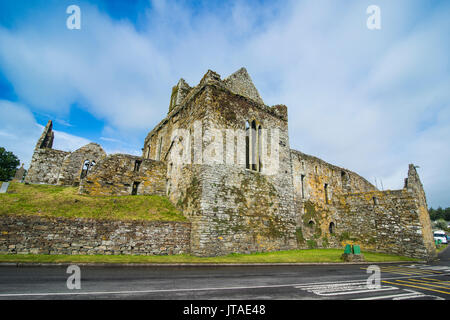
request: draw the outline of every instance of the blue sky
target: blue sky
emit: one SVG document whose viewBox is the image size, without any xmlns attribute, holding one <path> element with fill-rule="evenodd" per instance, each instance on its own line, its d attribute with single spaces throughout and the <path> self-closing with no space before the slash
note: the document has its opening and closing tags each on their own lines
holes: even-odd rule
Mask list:
<svg viewBox="0 0 450 320">
<path fill-rule="evenodd" d="M 450 206 L 450 164 L 450 106 L 450 40 L 450 3 L 446 1 L 346 1 L 342 0 L 304 1 L 116 1 L 6 1 L 0 2 L 0 144 L 16 154 L 28 167 L 34 145 L 47 121 L 52 118 L 56 132 L 54 148 L 73 151 L 90 141 L 100 143 L 108 153 L 140 154 L 145 135 L 166 115 L 172 86 L 182 77 L 193 87 L 210 68 L 224 78 L 241 67 L 246 67 L 266 104 L 286 104 L 289 109 L 290 147 L 359 173 L 373 183 L 382 181 L 384 189 L 402 189 L 409 162 L 417 165 L 431 206 Z M 81 30 L 66 29 L 66 8 L 73 3 L 81 8 Z M 378 5 L 381 10 L 381 30 L 369 30 L 366 26 L 368 5 Z"/>
</svg>

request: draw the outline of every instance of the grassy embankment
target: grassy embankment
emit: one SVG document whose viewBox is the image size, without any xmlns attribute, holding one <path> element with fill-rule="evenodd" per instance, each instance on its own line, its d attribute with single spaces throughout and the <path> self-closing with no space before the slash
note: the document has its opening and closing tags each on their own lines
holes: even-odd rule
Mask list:
<svg viewBox="0 0 450 320">
<path fill-rule="evenodd" d="M 7 194 L 0 194 L 0 215 L 34 215 L 50 217 L 82 218 L 128 220 L 179 221 L 188 221 L 166 198 L 158 196 L 107 196 L 97 197 L 76 194 L 78 188 L 42 185 L 26 185 L 12 182 Z M 268 253 L 236 254 L 217 257 L 197 257 L 189 255 L 155 256 L 107 255 L 16 255 L 0 255 L 0 262 L 78 263 L 317 263 L 329 263 L 342 262 L 341 257 L 344 249 L 309 249 L 272 252 Z M 363 252 L 366 262 L 408 261 L 415 261 L 410 258 L 379 253 Z"/>
<path fill-rule="evenodd" d="M 245 264 L 246 263 L 333 263 L 342 262 L 341 257 L 343 250 L 339 249 L 307 249 L 303 250 L 294 250 L 263 253 L 243 254 L 231 254 L 226 256 L 214 257 L 197 257 L 189 255 L 155 256 L 104 255 L 0 255 L 0 262 L 28 262 L 51 263 L 153 263 L 207 263 L 216 264 L 239 263 Z M 366 262 L 412 261 L 418 261 L 410 258 L 379 253 L 363 252 Z"/>
<path fill-rule="evenodd" d="M 28 185 L 17 183 L 11 183 L 7 194 L 0 194 L 0 215 L 6 214 L 13 215 L 33 215 L 49 217 L 82 218 L 122 220 L 170 221 L 188 221 L 175 207 L 167 198 L 159 196 L 96 196 L 81 195 L 77 194 L 78 188 L 46 185 Z"/>
</svg>

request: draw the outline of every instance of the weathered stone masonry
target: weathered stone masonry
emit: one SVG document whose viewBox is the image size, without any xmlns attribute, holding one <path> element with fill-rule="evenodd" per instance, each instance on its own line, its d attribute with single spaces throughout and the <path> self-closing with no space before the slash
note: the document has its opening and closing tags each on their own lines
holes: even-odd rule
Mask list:
<svg viewBox="0 0 450 320">
<path fill-rule="evenodd" d="M 436 256 L 424 190 L 414 165 L 410 165 L 404 189 L 381 191 L 355 172 L 328 163 L 318 158 L 290 149 L 287 106 L 281 105 L 269 106 L 265 105 L 246 70 L 242 68 L 225 79 L 209 69 L 197 86 L 191 87 L 182 79 L 173 87 L 167 115 L 145 138 L 141 157 L 119 154 L 106 156 L 98 145 L 79 149 L 73 155 L 51 149 L 53 135 L 50 122 L 37 144 L 27 178 L 28 182 L 73 185 L 80 184 L 80 192 L 93 195 L 159 194 L 167 196 L 190 221 L 190 252 L 195 255 L 206 256 L 222 255 L 234 252 L 253 252 L 316 247 L 341 247 L 346 243 L 360 244 L 362 249 L 430 259 Z M 82 172 L 82 158 L 95 158 L 95 165 Z M 278 165 L 275 172 L 270 171 L 274 155 Z"/>
<path fill-rule="evenodd" d="M 131 221 L 119 221 L 88 219 L 82 219 L 54 218 L 31 216 L 1 215 L 0 220 L 0 254 L 101 254 L 160 255 L 190 253 L 190 224 L 185 222 Z"/>
<path fill-rule="evenodd" d="M 73 185 L 79 185 L 81 179 L 101 160 L 107 155 L 99 144 L 93 143 L 86 145 L 72 153 L 60 150 L 52 149 L 54 137 L 54 133 L 52 129 L 52 121 L 49 120 L 44 130 L 35 147 L 30 166 L 25 179 L 25 183 L 35 183 L 54 184 L 70 186 Z"/>
</svg>

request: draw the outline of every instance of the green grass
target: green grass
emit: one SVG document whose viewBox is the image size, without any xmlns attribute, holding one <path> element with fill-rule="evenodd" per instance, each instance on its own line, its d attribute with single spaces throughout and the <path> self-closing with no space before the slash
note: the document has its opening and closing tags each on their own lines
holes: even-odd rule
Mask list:
<svg viewBox="0 0 450 320">
<path fill-rule="evenodd" d="M 243 264 L 248 263 L 332 263 L 343 262 L 340 258 L 344 249 L 306 249 L 304 250 L 295 250 L 247 254 L 231 254 L 226 256 L 212 257 L 197 257 L 190 255 L 152 256 L 118 255 L 34 255 L 30 254 L 0 255 L 0 262 L 14 262 L 55 263 L 162 263 L 207 263 L 216 264 L 239 263 Z M 363 252 L 365 258 L 367 262 L 413 261 L 419 260 L 406 257 L 379 253 Z"/>
<path fill-rule="evenodd" d="M 84 218 L 122 220 L 188 221 L 185 217 L 179 212 L 167 198 L 159 196 L 101 196 L 97 197 L 77 194 L 77 188 L 45 185 L 28 185 L 12 182 L 7 194 L 0 194 L 0 215 L 34 215 L 51 217 Z M 190 255 L 153 256 L 113 255 L 24 255 L 20 254 L 0 255 L 0 262 L 77 263 L 224 263 L 333 263 L 342 262 L 341 257 L 344 249 L 308 249 L 247 254 L 233 254 L 217 257 L 197 257 Z M 379 253 L 363 252 L 367 262 L 412 261 L 417 261 L 417 259 Z"/>
<path fill-rule="evenodd" d="M 436 247 L 438 248 L 436 249 L 437 253 L 440 253 L 442 251 L 446 248 L 447 248 L 447 245 L 449 244 L 442 244 Z"/>
<path fill-rule="evenodd" d="M 48 185 L 42 185 L 11 183 L 7 194 L 0 194 L 0 215 L 33 215 L 51 217 L 84 218 L 119 220 L 175 221 L 188 221 L 175 207 L 167 198 L 155 195 L 147 196 L 141 195 L 131 196 L 95 196 L 81 195 L 77 194 L 78 188 L 74 187 L 67 187 Z"/>
</svg>

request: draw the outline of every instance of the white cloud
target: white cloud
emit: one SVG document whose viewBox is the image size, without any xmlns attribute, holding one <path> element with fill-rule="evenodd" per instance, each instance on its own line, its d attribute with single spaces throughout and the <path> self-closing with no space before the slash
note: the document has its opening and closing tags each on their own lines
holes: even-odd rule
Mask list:
<svg viewBox="0 0 450 320">
<path fill-rule="evenodd" d="M 0 146 L 5 147 L 5 149 L 14 153 L 19 158 L 21 162 L 25 163 L 25 168 L 28 168 L 36 144 L 43 131 L 44 127 L 37 123 L 33 115 L 24 105 L 4 100 L 0 100 Z M 69 151 L 73 151 L 89 143 L 89 140 L 60 131 L 53 130 L 55 135 L 53 146 L 54 149 Z"/>
<path fill-rule="evenodd" d="M 126 22 L 114 22 L 106 16 L 101 14 L 93 7 L 87 4 L 82 7 L 83 17 L 83 25 L 81 30 L 68 30 L 55 24 L 52 20 L 40 22 L 40 28 L 34 30 L 27 27 L 10 30 L 0 27 L 0 47 L 5 49 L 0 50 L 0 65 L 22 100 L 33 107 L 60 115 L 67 114 L 71 104 L 80 99 L 86 103 L 82 106 L 95 116 L 106 120 L 113 125 L 120 128 L 136 127 L 147 128 L 149 120 L 153 117 L 160 106 L 155 104 L 164 96 L 167 101 L 169 92 L 165 92 L 163 85 L 167 83 L 168 62 L 143 35 L 139 34 Z"/>
<path fill-rule="evenodd" d="M 34 30 L 35 21 L 30 21 L 10 30 L 0 27 L 0 66 L 23 103 L 60 117 L 66 115 L 71 104 L 76 101 L 97 118 L 106 120 L 102 134 L 108 150 L 121 152 L 127 150 L 139 155 L 138 146 L 117 147 L 118 141 L 131 141 L 126 135 L 145 134 L 167 113 L 171 87 L 182 77 L 195 86 L 207 69 L 213 69 L 224 77 L 243 66 L 247 68 L 263 98 L 269 104 L 283 103 L 288 106 L 291 147 L 320 157 L 327 161 L 356 171 L 371 181 L 382 180 L 385 188 L 401 188 L 407 172 L 407 165 L 412 162 L 421 166 L 420 171 L 431 205 L 450 206 L 446 191 L 450 185 L 441 173 L 449 174 L 448 154 L 443 151 L 450 140 L 449 121 L 441 121 L 449 108 L 449 34 L 448 5 L 443 3 L 432 6 L 425 1 L 376 1 L 381 8 L 382 28 L 376 31 L 366 29 L 366 9 L 370 1 L 341 2 L 324 0 L 319 2 L 309 1 L 287 1 L 282 4 L 248 4 L 236 1 L 217 10 L 195 12 L 184 4 L 154 1 L 139 32 L 125 20 L 115 21 L 88 4 L 80 3 L 83 19 L 81 31 L 69 31 L 50 18 L 41 23 L 39 30 Z M 0 140 L 11 131 L 0 130 Z M 56 11 L 50 10 L 46 17 L 54 15 Z"/>
<path fill-rule="evenodd" d="M 87 139 L 66 133 L 61 131 L 53 130 L 54 134 L 54 140 L 52 148 L 54 149 L 72 152 L 89 143 L 91 142 Z M 37 127 L 41 128 L 41 132 L 43 131 L 44 127 L 40 125 Z"/>
<path fill-rule="evenodd" d="M 4 100 L 0 100 L 0 146 L 4 147 L 5 149 L 14 153 L 25 166 L 27 168 L 30 162 L 35 145 L 42 132 L 36 124 L 34 117 L 30 111 L 23 105 Z"/>
</svg>

